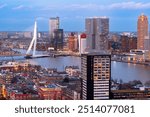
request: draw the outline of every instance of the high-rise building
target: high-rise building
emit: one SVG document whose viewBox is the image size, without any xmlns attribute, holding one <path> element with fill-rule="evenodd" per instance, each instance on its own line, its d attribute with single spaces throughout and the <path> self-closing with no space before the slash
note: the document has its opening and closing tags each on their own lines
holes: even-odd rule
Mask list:
<svg viewBox="0 0 150 117">
<path fill-rule="evenodd" d="M 145 50 L 149 50 L 150 52 L 150 37 L 148 36 L 146 36 L 144 42 L 144 48 Z"/>
<path fill-rule="evenodd" d="M 97 17 L 93 18 L 87 18 L 85 24 L 86 22 L 85 26 L 86 25 L 87 43 L 87 47 L 89 50 L 93 49 L 105 51 L 108 49 L 108 42 L 109 26 L 109 18 L 105 17 Z"/>
<path fill-rule="evenodd" d="M 124 52 L 128 52 L 132 49 L 137 49 L 137 37 L 133 36 L 123 35 L 120 36 L 120 40 L 121 46 L 120 51 Z"/>
<path fill-rule="evenodd" d="M 140 49 L 144 50 L 144 41 L 146 36 L 148 36 L 148 17 L 143 14 L 142 14 L 138 17 L 137 28 L 137 37 L 138 39 L 137 44 L 137 48 Z"/>
<path fill-rule="evenodd" d="M 52 42 L 52 46 L 53 44 L 54 50 L 58 51 L 56 50 L 63 50 L 63 42 L 64 38 L 63 29 L 55 29 L 54 32 L 54 36 Z"/>
<path fill-rule="evenodd" d="M 83 34 L 79 35 L 79 53 L 82 54 L 86 52 L 87 46 L 87 40 L 86 42 L 87 38 L 86 40 L 86 34 L 85 33 L 81 33 Z"/>
<path fill-rule="evenodd" d="M 137 49 L 137 37 L 136 36 L 133 36 L 129 37 L 129 47 L 130 51 L 132 49 Z"/>
<path fill-rule="evenodd" d="M 54 38 L 54 31 L 55 29 L 59 29 L 59 17 L 52 17 L 54 18 L 50 18 L 49 22 L 49 26 L 50 30 L 49 28 L 50 32 L 50 38 L 51 44 Z M 52 46 L 53 46 L 53 45 L 52 44 Z"/>
<path fill-rule="evenodd" d="M 96 100 L 109 99 L 110 97 L 110 87 L 111 69 L 111 55 L 104 54 L 93 52 L 92 53 L 82 54 L 81 61 L 81 70 L 82 76 L 81 74 L 82 82 L 82 99 L 85 100 Z"/>
<path fill-rule="evenodd" d="M 71 51 L 77 51 L 78 49 L 78 42 L 77 35 L 76 34 L 72 32 L 68 37 L 68 49 Z"/>
</svg>

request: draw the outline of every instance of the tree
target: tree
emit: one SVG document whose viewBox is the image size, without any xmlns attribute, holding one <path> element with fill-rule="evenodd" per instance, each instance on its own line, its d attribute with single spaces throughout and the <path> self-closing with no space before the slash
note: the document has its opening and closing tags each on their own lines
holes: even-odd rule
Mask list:
<svg viewBox="0 0 150 117">
<path fill-rule="evenodd" d="M 150 87 L 150 80 L 148 81 L 146 81 L 144 85 L 147 87 Z"/>
<path fill-rule="evenodd" d="M 111 46 L 113 49 L 114 50 L 120 49 L 120 45 L 121 46 L 119 42 L 112 42 Z"/>
<path fill-rule="evenodd" d="M 129 84 L 134 87 L 135 86 L 139 85 L 143 85 L 141 81 L 139 80 L 132 80 L 134 81 L 130 81 Z"/>
<path fill-rule="evenodd" d="M 63 80 L 63 82 L 68 83 L 69 83 L 69 78 L 67 77 L 66 76 Z"/>
<path fill-rule="evenodd" d="M 123 84 L 123 80 L 121 78 L 119 81 L 120 84 Z"/>
</svg>

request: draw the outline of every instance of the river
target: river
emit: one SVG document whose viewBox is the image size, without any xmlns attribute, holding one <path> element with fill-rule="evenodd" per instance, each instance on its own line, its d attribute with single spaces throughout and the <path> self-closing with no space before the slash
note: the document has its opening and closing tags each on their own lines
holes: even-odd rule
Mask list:
<svg viewBox="0 0 150 117">
<path fill-rule="evenodd" d="M 111 64 L 111 75 L 113 79 L 118 79 L 118 80 L 122 79 L 124 83 L 125 82 L 126 82 L 134 80 L 139 80 L 143 82 L 143 83 L 149 80 L 150 80 L 150 66 L 141 65 L 137 64 L 126 63 L 118 62 L 113 61 Z M 79 66 L 80 70 L 81 68 L 81 58 L 79 57 L 68 56 L 66 57 L 61 57 L 51 58 L 53 57 L 44 58 L 28 59 L 28 60 L 31 64 L 40 65 L 43 67 L 48 68 L 57 68 L 58 71 L 63 71 L 66 65 L 67 66 L 73 66 L 71 65 Z M 21 56 L 19 57 L 5 57 L 0 57 L 0 60 L 11 59 L 16 59 L 24 61 L 28 61 Z M 25 53 L 25 51 L 23 50 L 20 51 L 23 53 Z"/>
</svg>

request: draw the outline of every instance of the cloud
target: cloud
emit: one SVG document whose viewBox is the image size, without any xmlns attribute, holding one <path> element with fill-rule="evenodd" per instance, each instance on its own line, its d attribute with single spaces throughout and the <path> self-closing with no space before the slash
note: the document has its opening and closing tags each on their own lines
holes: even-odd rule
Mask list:
<svg viewBox="0 0 150 117">
<path fill-rule="evenodd" d="M 109 9 L 149 9 L 150 7 L 150 1 L 149 3 L 135 2 L 123 2 L 121 3 L 115 3 L 108 6 Z"/>
<path fill-rule="evenodd" d="M 106 10 L 121 9 L 132 9 L 130 10 L 135 9 L 150 9 L 150 2 L 146 3 L 138 2 L 121 2 L 119 3 L 115 3 L 106 5 L 94 4 L 73 4 L 57 5 L 51 5 L 43 8 L 40 10 L 56 10 L 54 9 L 61 10 L 65 9 L 72 10 Z"/>
<path fill-rule="evenodd" d="M 50 19 L 47 17 L 36 17 L 36 20 L 40 20 L 41 21 Z"/>
<path fill-rule="evenodd" d="M 63 5 L 51 5 L 40 9 L 43 10 L 64 10 L 62 9 L 74 10 L 87 9 L 92 9 L 90 10 L 95 9 L 97 8 L 98 10 L 100 6 L 95 4 L 83 4 L 85 5 L 77 4 L 67 4 Z"/>
<path fill-rule="evenodd" d="M 0 10 L 1 9 L 7 6 L 7 4 L 1 4 L 0 6 Z"/>
<path fill-rule="evenodd" d="M 123 2 L 119 3 L 115 3 L 107 5 L 92 4 L 88 4 L 80 5 L 81 4 L 70 5 L 69 8 L 76 9 L 85 9 L 96 10 L 100 9 L 98 10 L 102 9 L 100 10 L 105 10 L 120 9 L 150 9 L 150 1 L 149 3 L 135 2 Z M 67 6 L 66 8 L 68 8 Z"/>
<path fill-rule="evenodd" d="M 18 5 L 20 6 L 17 6 L 11 9 L 15 10 L 28 9 L 32 8 L 31 7 L 22 5 Z"/>
<path fill-rule="evenodd" d="M 25 8 L 24 7 L 24 5 L 20 5 L 18 6 L 13 8 L 13 10 L 17 10 Z"/>
</svg>

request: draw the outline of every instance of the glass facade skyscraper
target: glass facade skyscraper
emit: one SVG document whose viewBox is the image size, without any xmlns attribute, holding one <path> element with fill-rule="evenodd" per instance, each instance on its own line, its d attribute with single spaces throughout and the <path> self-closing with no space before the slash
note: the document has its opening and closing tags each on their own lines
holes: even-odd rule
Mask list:
<svg viewBox="0 0 150 117">
<path fill-rule="evenodd" d="M 92 18 L 87 18 L 85 22 L 86 31 L 87 37 L 87 47 L 90 51 L 92 49 L 99 50 L 103 50 L 101 51 L 105 50 L 104 51 L 108 49 L 108 42 L 109 26 L 109 18 L 105 17 L 96 17 Z"/>
<path fill-rule="evenodd" d="M 53 17 L 51 18 L 50 18 L 49 22 L 49 26 L 50 30 L 49 28 L 50 32 L 50 40 L 51 44 L 52 44 L 54 37 L 54 31 L 57 29 L 59 29 L 59 17 Z M 54 46 L 53 44 L 52 46 Z"/>
</svg>

